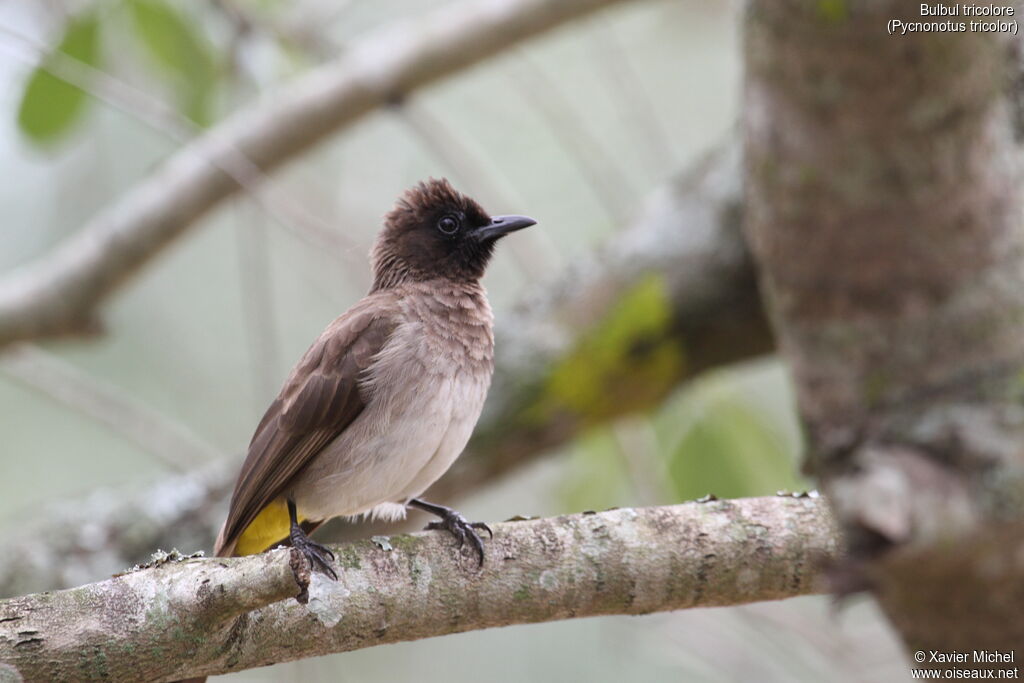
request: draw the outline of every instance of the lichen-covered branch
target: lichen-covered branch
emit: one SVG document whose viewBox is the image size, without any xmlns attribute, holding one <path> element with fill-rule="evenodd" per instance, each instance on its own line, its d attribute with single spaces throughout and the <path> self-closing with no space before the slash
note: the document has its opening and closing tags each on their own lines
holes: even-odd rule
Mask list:
<svg viewBox="0 0 1024 683">
<path fill-rule="evenodd" d="M 0 602 L 0 675 L 19 675 L 25 680 L 81 680 L 162 681 L 234 671 L 313 656 L 490 627 L 610 614 L 640 614 L 702 606 L 718 606 L 784 598 L 818 592 L 819 566 L 836 551 L 835 533 L 825 506 L 816 498 L 774 497 L 607 511 L 494 525 L 494 539 L 486 542 L 487 562 L 478 570 L 475 556 L 456 552 L 451 537 L 441 531 L 383 538 L 334 547 L 341 570 L 336 584 L 315 574 L 309 605 L 298 604 L 287 549 L 244 558 L 171 561 L 92 584 L 53 593 L 30 595 Z"/>
<path fill-rule="evenodd" d="M 0 280 L 0 344 L 93 331 L 98 327 L 97 307 L 206 212 L 239 189 L 238 179 L 224 170 L 243 167 L 259 171 L 271 170 L 374 110 L 541 33 L 620 0 L 487 0 L 460 2 L 411 21 L 400 22 L 352 44 L 339 59 L 316 70 L 269 98 L 232 116 L 175 153 L 160 168 L 47 255 Z"/>
<path fill-rule="evenodd" d="M 753 274 L 740 232 L 740 163 L 737 145 L 730 145 L 654 193 L 635 224 L 567 274 L 526 294 L 514 312 L 498 319 L 496 374 L 485 411 L 467 452 L 428 494 L 434 500 L 450 501 L 463 492 L 475 490 L 598 423 L 632 412 L 652 409 L 683 381 L 709 367 L 770 352 L 773 342 L 759 304 Z M 90 581 L 142 560 L 156 548 L 209 548 L 224 515 L 238 463 L 221 463 L 180 475 L 168 475 L 158 484 L 113 491 L 98 491 L 84 500 L 65 502 L 37 511 L 3 544 L 7 551 L 0 556 L 0 597 L 51 589 Z M 73 555 L 75 562 L 57 561 L 63 555 Z"/>
</svg>

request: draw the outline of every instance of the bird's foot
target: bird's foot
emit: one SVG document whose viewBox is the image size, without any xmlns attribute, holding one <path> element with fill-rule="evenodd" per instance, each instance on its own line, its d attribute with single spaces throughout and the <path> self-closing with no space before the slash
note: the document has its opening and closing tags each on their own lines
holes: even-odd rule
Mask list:
<svg viewBox="0 0 1024 683">
<path fill-rule="evenodd" d="M 482 566 L 484 561 L 484 548 L 482 539 L 476 530 L 480 529 L 486 531 L 493 540 L 493 533 L 489 526 L 482 522 L 469 522 L 465 517 L 455 510 L 443 506 L 414 501 L 414 503 L 422 503 L 416 506 L 440 517 L 439 521 L 429 523 L 425 528 L 429 530 L 443 529 L 448 531 L 456 537 L 458 547 L 462 548 L 468 539 L 470 543 L 479 556 L 479 565 Z"/>
<path fill-rule="evenodd" d="M 337 574 L 330 564 L 335 558 L 333 552 L 323 545 L 310 539 L 298 524 L 292 524 L 289 539 L 292 547 L 302 554 L 311 569 L 318 570 L 327 575 L 333 580 L 337 580 Z"/>
<path fill-rule="evenodd" d="M 429 530 L 443 529 L 452 533 L 457 538 L 457 547 L 462 548 L 468 538 L 479 557 L 479 566 L 483 566 L 484 558 L 484 548 L 482 539 L 475 529 L 485 530 L 492 539 L 494 534 L 487 524 L 480 522 L 469 522 L 457 511 L 452 510 L 439 521 L 429 523 L 425 528 Z"/>
<path fill-rule="evenodd" d="M 290 521 L 290 531 L 288 539 L 292 549 L 290 555 L 290 566 L 300 592 L 296 597 L 297 601 L 303 604 L 308 603 L 309 597 L 308 590 L 310 583 L 312 571 L 318 569 L 334 580 L 338 578 L 336 573 L 329 563 L 335 559 L 334 554 L 326 547 L 310 539 L 298 521 L 297 507 L 295 501 L 291 498 L 287 498 L 287 504 Z"/>
<path fill-rule="evenodd" d="M 309 600 L 308 590 L 310 585 L 312 571 L 319 570 L 334 580 L 338 578 L 336 573 L 329 563 L 335 559 L 334 554 L 326 547 L 308 538 L 300 526 L 294 524 L 288 537 L 291 545 L 290 566 L 295 580 L 300 591 L 295 600 L 302 604 L 307 604 Z"/>
</svg>

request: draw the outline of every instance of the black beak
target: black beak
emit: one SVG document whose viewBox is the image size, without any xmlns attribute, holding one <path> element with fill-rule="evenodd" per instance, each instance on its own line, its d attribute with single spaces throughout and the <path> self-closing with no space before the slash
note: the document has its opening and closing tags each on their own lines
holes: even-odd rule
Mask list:
<svg viewBox="0 0 1024 683">
<path fill-rule="evenodd" d="M 479 240 L 484 241 L 495 240 L 509 233 L 529 227 L 536 224 L 536 221 L 530 217 L 518 215 L 504 215 L 500 216 L 492 216 L 489 224 L 477 228 L 474 234 Z"/>
</svg>

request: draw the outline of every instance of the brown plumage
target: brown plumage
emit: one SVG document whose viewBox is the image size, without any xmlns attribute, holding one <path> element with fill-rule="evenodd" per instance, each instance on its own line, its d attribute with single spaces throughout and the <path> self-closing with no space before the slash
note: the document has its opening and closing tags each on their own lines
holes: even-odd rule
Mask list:
<svg viewBox="0 0 1024 683">
<path fill-rule="evenodd" d="M 366 405 L 357 383 L 361 376 L 369 367 L 394 327 L 387 319 L 375 316 L 375 299 L 367 298 L 332 323 L 306 353 L 287 379 L 279 395 L 272 403 L 257 426 L 235 488 L 231 507 L 216 549 L 218 555 L 233 547 L 235 540 L 265 507 L 281 494 L 299 471 L 363 411 Z"/>
<path fill-rule="evenodd" d="M 444 279 L 456 282 L 475 282 L 482 276 L 493 251 L 495 241 L 437 239 L 436 230 L 424 230 L 422 226 L 434 226 L 447 214 L 461 215 L 465 224 L 484 225 L 490 222 L 490 217 L 476 201 L 456 191 L 447 180 L 431 181 L 420 184 L 398 199 L 395 206 L 385 217 L 385 228 L 381 233 L 371 253 L 371 264 L 374 271 L 374 282 L 371 292 L 386 288 L 402 281 Z"/>
<path fill-rule="evenodd" d="M 371 255 L 374 283 L 368 295 L 328 326 L 295 367 L 257 427 L 233 494 L 230 509 L 216 546 L 217 555 L 250 554 L 286 541 L 301 548 L 312 564 L 331 574 L 329 551 L 307 539 L 306 534 L 328 518 L 341 515 L 373 514 L 385 517 L 400 516 L 408 504 L 435 513 L 443 520 L 435 526 L 451 530 L 461 542 L 468 538 L 484 558 L 482 544 L 472 525 L 452 510 L 416 498 L 444 472 L 465 446 L 482 408 L 494 363 L 490 309 L 480 280 L 499 237 L 535 223 L 524 216 L 489 216 L 475 201 L 457 192 L 446 180 L 430 180 L 407 192 L 388 215 Z"/>
</svg>

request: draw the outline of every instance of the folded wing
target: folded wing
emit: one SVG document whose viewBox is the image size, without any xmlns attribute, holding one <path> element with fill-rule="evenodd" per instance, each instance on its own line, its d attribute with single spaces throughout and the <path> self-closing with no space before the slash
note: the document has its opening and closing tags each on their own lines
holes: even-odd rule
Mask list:
<svg viewBox="0 0 1024 683">
<path fill-rule="evenodd" d="M 365 409 L 368 398 L 362 386 L 368 369 L 396 326 L 387 296 L 368 296 L 331 324 L 313 344 L 290 374 L 278 396 L 265 413 L 255 432 L 233 494 L 227 520 L 217 541 L 215 551 L 218 556 L 231 555 L 239 538 L 260 512 L 286 492 L 294 476 L 318 453 L 344 430 Z"/>
</svg>

